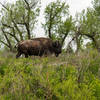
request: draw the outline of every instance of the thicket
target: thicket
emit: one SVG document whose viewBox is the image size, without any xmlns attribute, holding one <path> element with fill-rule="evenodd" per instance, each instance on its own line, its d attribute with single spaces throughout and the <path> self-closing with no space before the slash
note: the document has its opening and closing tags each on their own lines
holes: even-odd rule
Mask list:
<svg viewBox="0 0 100 100">
<path fill-rule="evenodd" d="M 63 54 L 61 55 L 57 58 L 53 56 L 45 57 L 41 57 L 43 58 L 38 57 L 22 58 L 16 59 L 11 54 L 4 56 L 3 52 L 2 54 L 1 52 L 0 63 L 0 100 L 100 100 L 100 54 L 95 50 L 90 50 L 92 51 L 88 51 L 78 52 L 78 54 Z"/>
</svg>

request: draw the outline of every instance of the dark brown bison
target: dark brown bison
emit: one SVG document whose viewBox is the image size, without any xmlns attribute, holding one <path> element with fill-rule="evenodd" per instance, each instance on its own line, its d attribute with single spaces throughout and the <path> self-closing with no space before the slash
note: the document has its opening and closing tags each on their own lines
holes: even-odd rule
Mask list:
<svg viewBox="0 0 100 100">
<path fill-rule="evenodd" d="M 33 55 L 38 56 L 42 56 L 43 54 L 47 54 L 48 52 L 51 53 L 55 53 L 56 57 L 61 53 L 61 46 L 59 42 L 60 41 L 55 41 L 55 42 L 48 38 L 36 38 L 29 40 L 25 40 L 18 43 L 18 45 L 17 49 L 18 53 L 17 52 L 16 58 L 20 57 L 21 54 L 24 54 L 26 58 L 29 56 Z"/>
<path fill-rule="evenodd" d="M 31 40 L 37 40 L 41 42 L 44 50 L 44 54 L 53 53 L 55 53 L 56 57 L 61 53 L 61 45 L 59 41 L 53 41 L 49 38 L 46 38 L 43 37 L 39 38 L 35 38 Z"/>
</svg>

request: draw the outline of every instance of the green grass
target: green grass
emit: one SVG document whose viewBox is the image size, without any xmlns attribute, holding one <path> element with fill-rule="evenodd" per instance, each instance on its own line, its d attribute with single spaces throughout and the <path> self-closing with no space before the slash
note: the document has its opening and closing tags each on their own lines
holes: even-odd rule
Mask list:
<svg viewBox="0 0 100 100">
<path fill-rule="evenodd" d="M 97 51 L 93 50 L 94 51 L 86 52 L 80 52 L 77 54 L 63 54 L 61 55 L 57 58 L 53 56 L 45 57 L 41 57 L 43 58 L 37 57 L 23 58 L 15 59 L 15 56 L 11 54 L 7 54 L 7 56 L 3 56 L 3 52 L 1 55 L 0 60 L 0 100 L 100 100 L 100 55 Z"/>
</svg>

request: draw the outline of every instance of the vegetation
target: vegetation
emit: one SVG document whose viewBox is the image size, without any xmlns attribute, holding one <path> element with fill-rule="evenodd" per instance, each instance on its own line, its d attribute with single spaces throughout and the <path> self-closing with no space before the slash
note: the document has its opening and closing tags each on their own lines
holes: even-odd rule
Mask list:
<svg viewBox="0 0 100 100">
<path fill-rule="evenodd" d="M 1 43 L 5 46 L 11 50 L 9 51 L 13 51 L 14 47 L 15 44 L 22 40 L 29 39 L 30 39 L 35 35 L 32 32 L 34 28 L 37 21 L 37 17 L 39 14 L 39 6 L 38 1 L 34 0 L 34 3 L 33 0 L 28 0 L 30 1 L 24 0 L 19 0 L 14 4 L 8 4 L 8 3 L 4 5 L 2 3 L 3 9 L 2 7 L 1 13 L 3 16 L 1 18 L 1 25 L 0 30 L 1 28 L 0 39 L 0 43 Z"/>
<path fill-rule="evenodd" d="M 22 57 L 18 59 L 15 59 L 15 54 L 13 53 L 15 44 L 21 41 L 26 39 L 30 39 L 34 37 L 34 29 L 37 22 L 40 10 L 40 4 L 39 0 L 17 0 L 14 4 L 12 3 L 2 4 L 2 9 L 0 12 L 0 47 L 1 45 L 0 52 L 0 100 L 100 100 L 100 43 L 99 45 L 100 37 L 100 0 L 93 0 L 92 5 L 93 3 L 93 8 L 88 8 L 80 13 L 76 14 L 75 19 L 70 15 L 69 8 L 68 4 L 59 0 L 52 2 L 46 6 L 44 13 L 45 20 L 42 24 L 46 36 L 54 40 L 59 40 L 63 47 L 65 43 L 66 38 L 71 38 L 68 44 L 65 48 L 60 56 L 56 58 L 55 56 L 50 55 L 47 57 L 32 57 L 26 58 Z M 90 41 L 84 46 L 84 40 L 85 42 L 87 38 Z M 74 52 L 72 48 L 76 46 L 76 52 Z"/>
<path fill-rule="evenodd" d="M 84 10 L 80 13 L 76 14 L 76 17 L 73 18 L 69 11 L 69 6 L 66 2 L 58 0 L 52 2 L 46 6 L 44 13 L 44 16 L 45 20 L 42 24 L 46 36 L 54 40 L 60 40 L 62 47 L 64 46 L 65 42 L 65 40 L 69 37 L 73 39 L 71 41 L 67 41 L 69 42 L 66 48 L 66 49 L 71 47 L 71 49 L 73 45 L 70 44 L 74 43 L 76 45 L 77 49 L 76 51 L 78 52 L 79 50 L 84 49 L 84 40 L 88 39 L 90 40 L 90 44 L 92 48 L 96 48 L 99 52 L 100 45 L 99 47 L 100 33 L 100 28 L 99 30 L 100 22 L 100 9 L 99 0 L 93 0 L 92 5 L 94 6 L 91 8 L 87 8 L 87 11 Z M 41 4 L 39 0 L 33 0 L 35 1 L 29 0 L 18 0 L 13 4 L 14 3 L 8 4 L 10 3 L 5 4 L 1 4 L 2 6 L 0 13 L 2 15 L 0 21 L 1 22 L 0 29 L 1 29 L 0 36 L 0 42 L 3 47 L 10 50 L 11 51 L 15 50 L 14 49 L 15 44 L 22 40 L 29 39 L 33 38 L 35 36 L 34 32 L 34 28 L 36 23 L 38 20 L 38 18 L 40 10 L 40 6 Z"/>
<path fill-rule="evenodd" d="M 44 12 L 45 16 L 45 24 L 43 24 L 43 26 L 45 30 L 46 35 L 50 37 L 49 38 L 54 39 L 58 39 L 61 41 L 62 47 L 64 43 L 66 38 L 71 30 L 73 29 L 74 23 L 72 20 L 72 17 L 69 13 L 69 8 L 68 10 L 69 6 L 64 2 L 61 2 L 58 0 L 55 2 L 51 2 L 45 9 L 45 14 Z"/>
<path fill-rule="evenodd" d="M 87 54 L 88 51 L 80 52 L 79 55 L 73 54 L 65 54 L 59 55 L 61 56 L 57 58 L 52 56 L 48 57 L 38 58 L 40 57 L 30 58 L 23 58 L 17 59 L 13 58 L 12 54 L 8 55 L 7 59 L 3 54 L 2 54 L 0 60 L 0 99 L 3 100 L 51 100 L 100 100 L 100 54 L 95 50 L 93 51 L 91 51 Z M 9 56 L 9 60 L 8 58 Z"/>
</svg>

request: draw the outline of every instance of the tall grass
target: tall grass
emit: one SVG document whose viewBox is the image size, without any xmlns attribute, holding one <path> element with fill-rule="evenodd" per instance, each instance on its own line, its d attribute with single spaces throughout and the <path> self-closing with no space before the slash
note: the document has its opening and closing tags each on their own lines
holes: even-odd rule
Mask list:
<svg viewBox="0 0 100 100">
<path fill-rule="evenodd" d="M 77 54 L 63 54 L 61 55 L 57 58 L 53 56 L 45 57 L 41 57 L 43 58 L 37 57 L 23 58 L 15 59 L 13 54 L 9 54 L 5 57 L 2 52 L 0 59 L 0 100 L 100 100 L 100 54 L 96 51 L 94 50 L 87 53 L 86 51 L 84 52 L 80 52 Z"/>
</svg>

